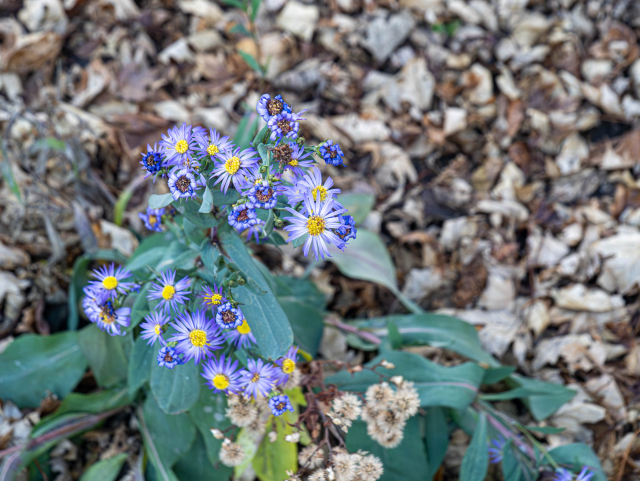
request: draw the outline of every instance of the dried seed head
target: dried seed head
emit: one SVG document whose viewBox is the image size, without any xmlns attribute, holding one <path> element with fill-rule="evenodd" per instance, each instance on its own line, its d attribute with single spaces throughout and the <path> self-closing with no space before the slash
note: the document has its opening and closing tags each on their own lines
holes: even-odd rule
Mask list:
<svg viewBox="0 0 640 481">
<path fill-rule="evenodd" d="M 335 473 L 336 481 L 353 481 L 356 475 L 356 465 L 353 461 L 349 453 L 344 452 L 334 455 L 333 460 L 333 466 Z"/>
<path fill-rule="evenodd" d="M 328 468 L 326 469 L 318 469 L 308 477 L 308 481 L 335 481 L 335 475 L 332 468 Z"/>
<path fill-rule="evenodd" d="M 381 382 L 383 383 L 371 385 L 367 390 L 365 395 L 367 403 L 371 409 L 378 411 L 381 410 L 386 409 L 394 399 L 394 392 L 386 382 Z"/>
<path fill-rule="evenodd" d="M 375 421 L 384 432 L 390 432 L 398 429 L 403 430 L 406 422 L 400 414 L 397 409 L 386 409 L 378 412 Z"/>
<path fill-rule="evenodd" d="M 364 457 L 359 461 L 357 470 L 359 477 L 362 481 L 376 481 L 382 476 L 383 472 L 383 464 L 375 455 L 369 455 Z"/>
<path fill-rule="evenodd" d="M 321 466 L 324 462 L 324 455 L 322 449 L 318 448 L 318 446 L 312 443 L 307 446 L 300 451 L 298 458 L 299 463 L 300 467 L 304 467 L 312 469 Z"/>
<path fill-rule="evenodd" d="M 352 394 L 345 394 L 340 397 L 335 399 L 332 404 L 332 408 L 335 414 L 341 418 L 345 418 L 349 421 L 353 421 L 358 418 L 362 411 L 362 403 L 356 395 Z M 349 427 L 352 423 L 348 423 Z"/>
<path fill-rule="evenodd" d="M 220 449 L 219 457 L 221 462 L 225 465 L 230 467 L 234 467 L 240 465 L 243 461 L 245 457 L 245 454 L 241 446 L 237 443 L 231 442 L 228 438 L 224 440 Z"/>
<path fill-rule="evenodd" d="M 229 396 L 229 404 L 226 410 L 226 416 L 230 419 L 232 423 L 240 427 L 247 427 L 253 423 L 258 417 L 258 411 L 255 404 L 251 403 L 251 399 L 233 395 L 235 396 Z"/>
<path fill-rule="evenodd" d="M 252 438 L 257 440 L 264 436 L 266 429 L 266 422 L 261 418 L 258 413 L 255 418 L 246 428 L 248 433 Z"/>
<path fill-rule="evenodd" d="M 420 401 L 418 393 L 411 382 L 405 382 L 395 395 L 395 405 L 398 412 L 403 419 L 406 420 L 417 413 L 420 405 Z"/>
</svg>

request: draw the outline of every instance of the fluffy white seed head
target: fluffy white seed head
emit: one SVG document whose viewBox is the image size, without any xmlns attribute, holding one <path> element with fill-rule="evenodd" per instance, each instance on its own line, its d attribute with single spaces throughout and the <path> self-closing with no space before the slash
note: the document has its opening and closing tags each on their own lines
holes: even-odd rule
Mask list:
<svg viewBox="0 0 640 481">
<path fill-rule="evenodd" d="M 245 457 L 245 454 L 241 446 L 237 443 L 231 442 L 228 438 L 224 440 L 220 449 L 219 457 L 221 462 L 225 465 L 230 467 L 234 467 L 240 465 L 243 461 Z"/>
<path fill-rule="evenodd" d="M 379 384 L 374 384 L 369 387 L 365 394 L 367 404 L 372 410 L 379 411 L 388 408 L 394 399 L 394 392 L 386 381 Z"/>
<path fill-rule="evenodd" d="M 404 382 L 395 394 L 395 405 L 401 417 L 406 420 L 413 416 L 417 413 L 420 406 L 420 401 L 418 393 L 411 382 Z"/>
<path fill-rule="evenodd" d="M 356 475 L 356 465 L 353 461 L 350 454 L 346 452 L 342 452 L 333 456 L 333 466 L 335 473 L 336 481 L 353 481 Z"/>
<path fill-rule="evenodd" d="M 324 454 L 322 449 L 318 448 L 317 445 L 312 443 L 305 447 L 299 452 L 298 459 L 300 467 L 303 467 L 311 469 L 321 466 L 324 462 Z"/>
<path fill-rule="evenodd" d="M 228 406 L 226 410 L 226 416 L 230 419 L 232 423 L 240 427 L 247 427 L 253 423 L 258 417 L 258 410 L 255 404 L 251 402 L 251 400 L 241 396 L 231 395 L 229 397 Z"/>
<path fill-rule="evenodd" d="M 362 402 L 356 395 L 348 393 L 333 400 L 332 407 L 333 412 L 341 418 L 351 421 L 356 420 L 362 411 Z"/>
<path fill-rule="evenodd" d="M 357 470 L 359 478 L 363 481 L 377 481 L 382 475 L 384 470 L 382 462 L 374 455 L 365 456 L 359 461 Z"/>
</svg>

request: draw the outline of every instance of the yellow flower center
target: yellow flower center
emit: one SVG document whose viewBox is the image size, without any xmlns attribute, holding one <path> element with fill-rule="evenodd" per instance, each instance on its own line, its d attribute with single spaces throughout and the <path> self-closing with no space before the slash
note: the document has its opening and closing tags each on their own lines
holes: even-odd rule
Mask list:
<svg viewBox="0 0 640 481">
<path fill-rule="evenodd" d="M 295 369 L 295 363 L 293 360 L 286 358 L 282 363 L 282 371 L 287 374 L 291 374 Z"/>
<path fill-rule="evenodd" d="M 161 325 L 157 324 L 154 328 L 155 334 L 159 336 L 161 333 Z"/>
<path fill-rule="evenodd" d="M 260 377 L 259 373 L 255 373 L 252 378 L 251 381 L 251 382 L 255 382 L 254 383 L 259 381 Z"/>
<path fill-rule="evenodd" d="M 233 156 L 225 162 L 225 169 L 229 174 L 233 175 L 237 173 L 240 167 L 240 160 L 237 156 Z"/>
<path fill-rule="evenodd" d="M 245 319 L 241 325 L 237 328 L 237 331 L 241 334 L 245 335 L 250 333 L 251 331 L 250 327 Z"/>
<path fill-rule="evenodd" d="M 175 148 L 176 152 L 180 154 L 184 154 L 188 150 L 189 146 L 187 141 L 185 140 L 180 140 L 176 143 Z"/>
<path fill-rule="evenodd" d="M 108 290 L 112 290 L 116 288 L 118 284 L 118 280 L 113 276 L 108 276 L 102 281 L 104 288 Z"/>
<path fill-rule="evenodd" d="M 293 159 L 289 161 L 288 165 L 293 167 L 297 167 L 298 165 L 298 160 L 294 159 Z"/>
<path fill-rule="evenodd" d="M 149 215 L 148 220 L 149 224 L 151 225 L 155 225 L 157 222 L 157 217 L 154 215 Z"/>
<path fill-rule="evenodd" d="M 323 233 L 325 229 L 325 222 L 323 218 L 317 215 L 312 215 L 307 221 L 307 227 L 308 231 L 311 236 L 317 236 Z"/>
<path fill-rule="evenodd" d="M 195 329 L 189 333 L 189 338 L 193 346 L 201 348 L 207 344 L 207 336 L 205 331 L 199 329 Z"/>
<path fill-rule="evenodd" d="M 322 201 L 325 201 L 327 194 L 327 189 L 323 186 L 319 186 L 313 189 L 312 188 L 312 193 L 314 201 L 317 201 L 317 196 L 319 192 L 321 202 Z"/>
<path fill-rule="evenodd" d="M 108 324 L 112 324 L 115 320 L 116 319 L 112 316 L 106 313 L 102 312 L 101 314 L 100 312 L 100 320 L 104 323 Z"/>
<path fill-rule="evenodd" d="M 205 296 L 204 298 L 206 303 L 210 305 L 217 305 L 221 304 L 222 296 L 221 294 L 213 294 L 210 296 Z"/>
<path fill-rule="evenodd" d="M 211 156 L 213 156 L 219 153 L 219 150 L 217 146 L 213 144 L 209 144 L 209 145 L 206 150 L 207 153 Z"/>
<path fill-rule="evenodd" d="M 162 292 L 162 296 L 165 300 L 169 300 L 173 299 L 174 296 L 176 291 L 174 286 L 168 285 L 167 285 L 163 288 Z"/>
<path fill-rule="evenodd" d="M 222 390 L 226 389 L 229 385 L 230 383 L 228 377 L 222 374 L 217 374 L 212 380 L 213 383 L 216 388 Z"/>
</svg>

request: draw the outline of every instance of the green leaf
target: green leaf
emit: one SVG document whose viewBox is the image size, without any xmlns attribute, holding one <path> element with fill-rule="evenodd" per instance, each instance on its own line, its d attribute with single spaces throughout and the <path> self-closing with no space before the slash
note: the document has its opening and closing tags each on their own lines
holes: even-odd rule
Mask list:
<svg viewBox="0 0 640 481">
<path fill-rule="evenodd" d="M 212 194 L 214 206 L 220 207 L 226 205 L 231 205 L 238 201 L 241 195 L 234 189 L 229 189 L 225 195 L 221 190 L 219 186 L 214 188 L 215 179 L 211 179 L 207 184 Z"/>
<path fill-rule="evenodd" d="M 167 193 L 162 195 L 154 194 L 150 196 L 148 204 L 150 208 L 155 209 L 159 209 L 167 206 L 171 204 L 174 200 L 171 194 Z"/>
<path fill-rule="evenodd" d="M 298 468 L 297 461 L 297 444 L 285 441 L 285 436 L 292 433 L 294 429 L 288 424 L 295 422 L 294 413 L 286 412 L 278 418 L 271 416 L 266 427 L 267 432 L 272 431 L 275 422 L 278 435 L 276 442 L 270 443 L 268 436 L 264 436 L 252 463 L 254 470 L 261 481 L 280 481 L 287 478 L 287 470 L 296 472 Z"/>
<path fill-rule="evenodd" d="M 557 447 L 549 451 L 549 455 L 559 464 L 569 469 L 573 468 L 573 472 L 578 472 L 583 466 L 587 466 L 595 474 L 591 481 L 607 481 L 607 477 L 604 473 L 598 457 L 590 447 L 582 443 L 575 443 Z"/>
<path fill-rule="evenodd" d="M 205 443 L 201 434 L 196 434 L 196 438 L 192 445 L 190 450 L 178 461 L 174 467 L 174 471 L 177 477 L 182 480 L 205 481 L 225 481 L 229 479 L 231 470 L 223 466 L 222 469 L 215 469 L 207 457 L 207 452 Z M 212 437 L 211 432 L 207 435 Z"/>
<path fill-rule="evenodd" d="M 0 357 L 0 392 L 5 401 L 10 400 L 20 407 L 38 407 L 41 401 L 50 391 L 62 399 L 72 391 L 82 377 L 87 367 L 87 363 L 78 344 L 78 334 L 75 330 L 44 336 L 26 334 L 19 337 L 9 345 Z"/>
<path fill-rule="evenodd" d="M 503 449 L 505 454 L 503 455 L 502 464 L 502 470 L 505 481 L 521 481 L 523 473 L 519 459 L 520 453 L 518 453 L 510 438 Z"/>
<path fill-rule="evenodd" d="M 88 362 L 99 386 L 106 388 L 110 388 L 115 386 L 126 380 L 128 369 L 128 354 L 132 347 L 132 341 L 131 334 L 124 336 L 111 336 L 105 332 L 101 331 L 94 323 L 81 330 L 78 334 L 78 340 L 83 353 Z"/>
<path fill-rule="evenodd" d="M 268 138 L 269 128 L 268 126 L 265 126 L 258 132 L 254 138 L 252 143 L 254 148 L 258 149 L 260 144 L 261 144 Z"/>
<path fill-rule="evenodd" d="M 400 349 L 402 342 L 402 337 L 398 329 L 398 328 L 394 322 L 389 322 L 388 327 L 388 331 L 387 338 L 392 349 Z"/>
<path fill-rule="evenodd" d="M 473 481 L 484 480 L 487 473 L 489 461 L 488 457 L 487 436 L 487 423 L 485 413 L 481 413 L 470 443 L 464 455 L 460 470 L 460 481 Z"/>
<path fill-rule="evenodd" d="M 147 446 L 149 436 L 150 444 L 147 448 L 147 454 L 150 459 L 159 458 L 158 466 L 172 467 L 189 449 L 196 436 L 196 429 L 189 416 L 185 413 L 174 415 L 167 414 L 161 410 L 153 397 L 149 396 L 144 403 L 142 417 L 146 429 L 141 431 Z"/>
<path fill-rule="evenodd" d="M 265 238 L 271 234 L 273 230 L 274 226 L 275 218 L 274 210 L 270 208 L 269 213 L 269 214 L 264 227 L 263 232 L 260 237 L 261 239 Z"/>
<path fill-rule="evenodd" d="M 157 349 L 153 345 L 149 345 L 145 339 L 139 336 L 134 345 L 129 365 L 128 374 L 128 388 L 129 396 L 133 398 L 138 389 L 144 385 L 149 379 L 152 367 L 156 365 L 156 357 Z"/>
<path fill-rule="evenodd" d="M 344 207 L 348 209 L 348 215 L 351 215 L 354 219 L 357 225 L 364 221 L 364 220 L 375 204 L 375 195 L 364 193 L 343 193 L 338 195 L 338 201 L 344 205 Z M 360 232 L 358 231 L 358 236 Z"/>
<path fill-rule="evenodd" d="M 167 245 L 155 247 L 146 251 L 141 254 L 134 257 L 126 264 L 126 268 L 133 272 L 135 272 L 148 267 L 155 268 L 155 267 L 167 253 Z M 179 244 L 175 242 L 168 245 Z"/>
<path fill-rule="evenodd" d="M 129 187 L 121 192 L 114 206 L 114 223 L 119 226 L 121 226 L 123 221 L 125 211 L 128 204 L 133 194 L 134 190 Z"/>
<path fill-rule="evenodd" d="M 251 22 L 255 22 L 256 17 L 262 0 L 251 0 L 251 14 L 250 19 L 251 17 Z"/>
<path fill-rule="evenodd" d="M 501 366 L 499 367 L 494 367 L 486 369 L 485 368 L 485 372 L 482 383 L 487 385 L 494 384 L 501 381 L 505 379 L 509 376 L 517 369 L 513 366 Z"/>
<path fill-rule="evenodd" d="M 197 226 L 203 228 L 210 228 L 218 225 L 217 219 L 210 213 L 199 213 L 200 204 L 194 200 L 189 200 L 185 202 L 176 203 L 175 207 L 183 216 Z"/>
<path fill-rule="evenodd" d="M 150 311 L 147 296 L 148 291 L 152 283 L 146 283 L 142 288 L 140 292 L 136 294 L 135 299 L 131 308 L 131 322 L 130 329 L 132 329 L 138 325 L 141 321 Z"/>
<path fill-rule="evenodd" d="M 120 389 L 104 390 L 96 393 L 84 394 L 73 392 L 66 396 L 60 406 L 52 416 L 59 416 L 71 412 L 97 414 L 128 405 L 131 401 L 128 396 L 127 389 L 122 388 Z"/>
<path fill-rule="evenodd" d="M 302 236 L 297 238 L 292 241 L 292 246 L 295 248 L 297 248 L 301 246 L 305 243 L 309 236 L 309 234 L 307 233 Z"/>
<path fill-rule="evenodd" d="M 120 453 L 111 458 L 99 461 L 91 466 L 88 470 L 84 472 L 79 481 L 114 481 L 117 477 L 121 469 L 129 455 L 126 453 Z"/>
<path fill-rule="evenodd" d="M 427 409 L 425 421 L 425 439 L 428 464 L 428 469 L 426 479 L 431 480 L 438 470 L 444 459 L 449 443 L 449 428 L 447 424 L 447 417 L 445 409 L 440 407 L 432 407 Z"/>
<path fill-rule="evenodd" d="M 202 228 L 196 225 L 187 219 L 183 219 L 183 228 L 187 237 L 191 242 L 197 246 L 199 246 L 206 237 L 206 236 Z"/>
<path fill-rule="evenodd" d="M 288 318 L 273 294 L 264 278 L 248 252 L 244 243 L 236 233 L 229 231 L 224 231 L 219 234 L 225 252 L 228 256 L 245 274 L 254 279 L 262 290 L 267 292 L 259 297 L 246 288 L 234 289 L 234 298 L 242 304 L 241 308 L 253 333 L 263 357 L 270 359 L 276 359 L 284 355 L 293 342 L 293 333 Z"/>
<path fill-rule="evenodd" d="M 566 428 L 561 428 L 549 426 L 535 427 L 537 426 L 522 426 L 525 428 L 530 431 L 539 432 L 545 434 L 558 434 L 566 430 L 564 429 Z"/>
<path fill-rule="evenodd" d="M 240 149 L 245 149 L 249 147 L 251 140 L 254 136 L 256 131 L 259 119 L 258 115 L 254 112 L 245 114 L 239 123 L 237 131 L 234 137 L 234 141 Z M 247 59 L 243 57 L 246 61 Z"/>
<path fill-rule="evenodd" d="M 321 314 L 313 307 L 302 302 L 295 301 L 278 298 L 279 303 L 283 309 L 291 325 L 293 332 L 295 344 L 314 357 L 315 357 L 320 344 L 323 330 L 323 319 Z"/>
<path fill-rule="evenodd" d="M 267 145 L 265 144 L 259 144 L 257 148 L 257 150 L 262 160 L 262 165 L 267 166 L 269 165 L 269 159 Z M 264 127 L 267 128 L 269 127 Z"/>
<path fill-rule="evenodd" d="M 446 406 L 461 410 L 467 407 L 476 397 L 483 374 L 483 369 L 476 364 L 466 363 L 453 367 L 444 367 L 430 361 L 414 353 L 395 351 L 389 351 L 383 356 L 378 356 L 369 362 L 366 366 L 372 366 L 385 359 L 395 365 L 397 369 L 389 370 L 380 367 L 376 370 L 390 376 L 401 375 L 406 379 L 413 382 L 420 396 L 421 406 Z M 379 382 L 379 377 L 371 371 L 362 371 L 351 375 L 345 370 L 327 378 L 326 384 L 336 384 L 339 389 L 344 390 L 364 392 L 371 384 Z"/>
<path fill-rule="evenodd" d="M 200 388 L 202 383 L 202 379 L 198 372 L 198 368 L 193 362 L 189 362 L 173 369 L 168 369 L 164 367 L 152 366 L 151 370 L 150 385 L 152 391 L 161 409 L 168 414 L 175 414 L 186 411 L 192 407 L 197 401 L 200 395 Z"/>
<path fill-rule="evenodd" d="M 281 275 L 272 277 L 278 299 L 294 301 L 303 303 L 320 311 L 325 311 L 325 296 L 316 286 L 313 282 L 308 279 L 303 279 Z"/>
<path fill-rule="evenodd" d="M 207 455 L 209 462 L 213 465 L 218 465 L 219 459 L 219 452 L 222 442 L 213 436 L 210 431 L 213 427 L 222 430 L 227 429 L 231 424 L 225 415 L 226 407 L 226 396 L 221 393 L 213 393 L 213 391 L 207 388 L 203 388 L 196 404 L 189 410 L 188 415 L 200 433 L 205 443 Z M 227 479 L 233 470 L 224 466 L 219 466 L 221 473 L 227 473 L 226 478 L 221 475 L 221 479 Z"/>
<path fill-rule="evenodd" d="M 246 8 L 245 7 L 244 3 L 238 0 L 222 0 L 222 2 L 230 6 L 232 6 L 243 10 Z"/>
<path fill-rule="evenodd" d="M 476 361 L 483 362 L 493 366 L 498 366 L 499 362 L 483 350 L 476 330 L 473 325 L 453 317 L 436 314 L 420 314 L 418 315 L 395 315 L 356 322 L 357 327 L 369 330 L 380 337 L 386 336 L 388 330 L 387 326 L 392 322 L 396 325 L 401 336 L 403 344 L 425 344 L 450 350 Z"/>
<path fill-rule="evenodd" d="M 425 477 L 428 467 L 424 444 L 421 438 L 421 420 L 416 416 L 408 422 L 404 430 L 404 437 L 399 446 L 393 449 L 385 449 L 368 436 L 366 424 L 362 422 L 355 422 L 348 432 L 346 441 L 349 452 L 355 452 L 360 449 L 374 455 L 380 459 L 384 467 L 384 472 L 379 481 L 426 481 L 431 478 Z"/>
<path fill-rule="evenodd" d="M 418 314 L 422 313 L 422 309 L 402 294 L 398 288 L 395 268 L 385 245 L 378 235 L 360 228 L 357 234 L 357 238 L 351 241 L 344 252 L 334 247 L 330 247 L 331 257 L 326 259 L 335 264 L 344 276 L 372 282 L 385 286 L 394 293 L 407 309 Z"/>
<path fill-rule="evenodd" d="M 205 186 L 205 191 L 203 195 L 202 204 L 199 210 L 200 213 L 208 213 L 212 212 L 214 204 L 213 203 L 213 196 L 208 186 Z"/>
<path fill-rule="evenodd" d="M 250 54 L 239 49 L 238 52 L 245 62 L 261 77 L 265 74 L 263 71 L 257 60 Z"/>
<path fill-rule="evenodd" d="M 521 397 L 524 403 L 528 408 L 533 416 L 538 421 L 543 420 L 550 416 L 564 404 L 570 400 L 575 396 L 576 392 L 563 386 L 523 377 L 513 373 L 507 380 L 508 384 L 513 387 L 520 387 L 526 389 L 526 392 L 520 391 Z"/>
</svg>

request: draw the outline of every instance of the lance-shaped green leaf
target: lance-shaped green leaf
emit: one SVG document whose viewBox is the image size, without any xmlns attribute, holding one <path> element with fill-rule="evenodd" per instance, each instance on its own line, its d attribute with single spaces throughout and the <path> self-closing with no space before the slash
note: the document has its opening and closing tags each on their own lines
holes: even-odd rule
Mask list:
<svg viewBox="0 0 640 481">
<path fill-rule="evenodd" d="M 151 389 L 161 409 L 168 414 L 175 414 L 186 411 L 192 407 L 197 401 L 200 395 L 200 391 L 202 379 L 198 372 L 198 368 L 193 362 L 189 362 L 176 369 L 169 369 L 155 365 L 151 367 L 151 372 L 150 383 Z"/>
<path fill-rule="evenodd" d="M 397 327 L 402 339 L 403 344 L 424 344 L 451 350 L 473 360 L 486 363 L 492 366 L 498 366 L 499 362 L 483 350 L 476 330 L 474 326 L 462 320 L 448 316 L 436 314 L 420 314 L 416 315 L 396 315 L 355 322 L 358 327 L 370 330 L 379 337 L 386 337 L 389 324 L 394 323 Z"/>
<path fill-rule="evenodd" d="M 203 228 L 209 228 L 217 226 L 218 222 L 211 212 L 203 213 L 199 211 L 201 205 L 193 199 L 185 201 L 175 204 L 176 209 L 187 219 L 197 226 Z"/>
<path fill-rule="evenodd" d="M 20 407 L 37 407 L 42 399 L 47 396 L 48 391 L 63 399 L 77 384 L 87 368 L 87 363 L 82 353 L 78 340 L 78 334 L 75 330 L 44 336 L 30 334 L 22 335 L 12 342 L 0 356 L 0 391 L 2 398 L 6 401 L 10 400 Z"/>
<path fill-rule="evenodd" d="M 366 217 L 371 210 L 375 203 L 375 197 L 373 194 L 361 193 L 344 193 L 342 194 L 338 194 L 338 201 L 344 205 L 348 210 L 347 214 L 353 217 L 358 226 Z"/>
<path fill-rule="evenodd" d="M 284 310 L 290 322 L 294 334 L 295 344 L 315 358 L 321 340 L 323 329 L 323 320 L 322 316 L 318 310 L 312 306 L 296 300 L 279 298 L 277 299 Z"/>
<path fill-rule="evenodd" d="M 96 462 L 81 476 L 80 481 L 114 481 L 117 477 L 121 469 L 128 457 L 128 453 L 120 453 L 110 458 Z"/>
<path fill-rule="evenodd" d="M 254 138 L 253 143 L 253 147 L 255 148 L 264 142 L 268 139 L 269 127 L 265 126 L 258 132 Z"/>
<path fill-rule="evenodd" d="M 276 359 L 284 355 L 293 342 L 293 333 L 288 319 L 256 264 L 255 264 L 244 243 L 236 233 L 227 230 L 220 232 L 220 237 L 224 250 L 232 262 L 238 265 L 245 274 L 255 280 L 261 289 L 267 292 L 263 295 L 258 295 L 245 288 L 234 289 L 234 298 L 242 304 L 241 308 L 256 340 L 262 355 L 269 359 Z"/>
<path fill-rule="evenodd" d="M 490 400 L 500 400 L 520 398 L 528 408 L 535 419 L 539 421 L 547 418 L 575 396 L 576 392 L 564 386 L 533 379 L 526 378 L 513 373 L 506 381 L 512 389 L 503 393 L 487 395 L 481 396 Z"/>
<path fill-rule="evenodd" d="M 484 480 L 486 476 L 489 463 L 487 441 L 487 423 L 485 413 L 481 413 L 475 429 L 470 443 L 464 455 L 461 466 L 460 473 L 460 481 L 475 481 Z"/>
<path fill-rule="evenodd" d="M 225 195 L 220 189 L 220 185 L 214 186 L 214 182 L 218 179 L 214 178 L 207 182 L 209 188 L 212 195 L 213 201 L 214 206 L 220 207 L 226 205 L 231 205 L 235 203 L 240 198 L 240 194 L 234 189 L 229 189 Z"/>
<path fill-rule="evenodd" d="M 447 424 L 447 418 L 446 409 L 439 407 L 432 407 L 427 409 L 425 420 L 425 440 L 428 463 L 429 468 L 425 479 L 432 479 L 444 459 L 449 443 L 449 428 Z"/>
<path fill-rule="evenodd" d="M 105 390 L 95 393 L 86 394 L 76 393 L 71 393 L 65 397 L 62 403 L 52 416 L 57 416 L 71 412 L 88 413 L 96 414 L 125 406 L 131 402 L 126 388 L 116 388 L 118 389 Z"/>
<path fill-rule="evenodd" d="M 213 196 L 208 186 L 206 186 L 205 189 L 202 200 L 202 204 L 198 211 L 201 213 L 210 213 L 213 209 Z"/>
<path fill-rule="evenodd" d="M 127 383 L 130 397 L 134 397 L 137 390 L 145 384 L 149 379 L 152 367 L 157 367 L 156 360 L 157 346 L 149 345 L 146 339 L 139 337 L 135 342 L 130 361 L 129 366 Z"/>
<path fill-rule="evenodd" d="M 274 210 L 270 208 L 269 213 L 263 231 L 263 232 L 260 237 L 260 238 L 264 239 L 272 233 L 274 227 L 275 217 Z"/>
<path fill-rule="evenodd" d="M 159 209 L 165 207 L 169 205 L 173 202 L 173 198 L 171 194 L 167 193 L 162 195 L 154 194 L 150 196 L 149 201 L 149 207 L 153 209 Z"/>
<path fill-rule="evenodd" d="M 111 336 L 105 332 L 101 331 L 94 323 L 82 329 L 79 333 L 78 337 L 81 349 L 85 356 L 99 385 L 106 388 L 113 387 L 127 379 L 128 365 L 128 356 L 131 350 L 133 342 L 131 333 L 125 336 Z"/>
<path fill-rule="evenodd" d="M 444 367 L 430 361 L 414 353 L 395 351 L 388 351 L 369 362 L 366 366 L 372 366 L 385 359 L 395 365 L 397 369 L 389 370 L 380 367 L 377 370 L 390 376 L 401 375 L 406 379 L 413 382 L 420 396 L 421 406 L 444 406 L 462 410 L 467 407 L 476 397 L 483 375 L 483 369 L 475 364 L 467 363 L 452 367 Z M 336 384 L 341 390 L 356 391 L 364 391 L 372 384 L 379 382 L 379 376 L 370 371 L 362 371 L 352 375 L 345 371 L 342 371 L 326 379 L 326 384 Z"/>
</svg>

